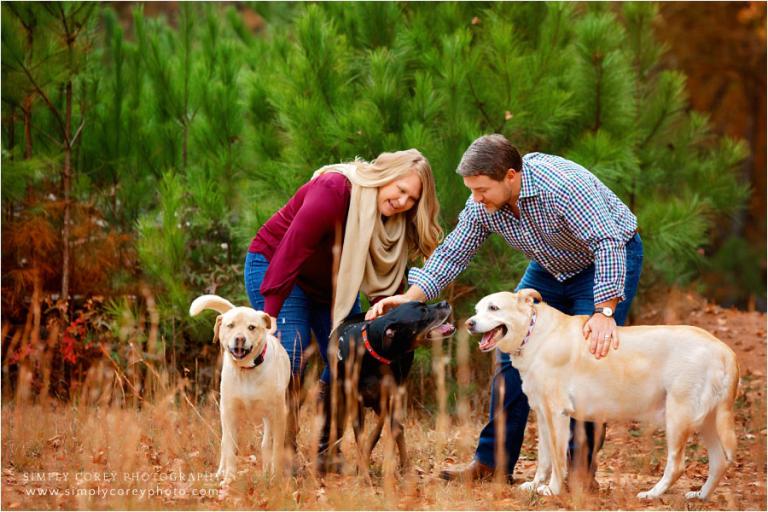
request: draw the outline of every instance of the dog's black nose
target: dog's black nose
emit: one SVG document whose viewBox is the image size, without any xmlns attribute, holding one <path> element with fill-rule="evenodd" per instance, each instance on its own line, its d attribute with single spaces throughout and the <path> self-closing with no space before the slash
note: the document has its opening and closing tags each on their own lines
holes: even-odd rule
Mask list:
<svg viewBox="0 0 768 512">
<path fill-rule="evenodd" d="M 238 346 L 242 346 L 245 344 L 246 340 L 245 336 L 236 336 L 234 339 L 236 345 Z"/>
<path fill-rule="evenodd" d="M 444 309 L 450 307 L 447 301 L 442 301 L 437 304 L 437 305 L 439 308 Z"/>
<path fill-rule="evenodd" d="M 467 328 L 467 329 L 472 330 L 475 328 L 476 322 L 471 318 L 467 320 L 465 324 Z"/>
</svg>

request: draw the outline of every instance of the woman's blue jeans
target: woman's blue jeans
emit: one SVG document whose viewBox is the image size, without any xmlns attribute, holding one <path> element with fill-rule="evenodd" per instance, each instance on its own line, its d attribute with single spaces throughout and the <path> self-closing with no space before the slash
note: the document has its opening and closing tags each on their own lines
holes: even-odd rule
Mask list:
<svg viewBox="0 0 768 512">
<path fill-rule="evenodd" d="M 277 335 L 290 358 L 292 375 L 301 375 L 306 363 L 303 359 L 303 354 L 311 340 L 311 333 L 315 336 L 325 367 L 321 377 L 324 382 L 329 383 L 330 375 L 326 353 L 331 332 L 331 310 L 329 304 L 322 304 L 310 299 L 298 285 L 294 285 L 289 295 L 284 302 L 277 318 Z M 259 290 L 269 264 L 268 260 L 261 254 L 248 252 L 245 261 L 245 287 L 252 307 L 263 311 L 264 299 Z M 360 302 L 358 298 L 350 314 L 360 312 Z"/>
<path fill-rule="evenodd" d="M 500 385 L 504 381 L 504 450 L 507 474 L 512 474 L 520 453 L 529 411 L 529 404 L 523 392 L 519 372 L 511 365 L 509 355 L 496 350 L 497 370 L 492 381 L 489 420 L 481 432 L 475 456 L 476 460 L 495 469 L 496 439 L 495 417 Z M 516 289 L 532 288 L 538 291 L 547 304 L 569 315 L 591 315 L 594 310 L 594 265 L 561 283 L 535 262 L 531 262 Z M 625 299 L 618 304 L 614 315 L 617 325 L 624 325 L 633 299 L 636 294 L 643 260 L 643 249 L 641 237 L 637 233 L 626 245 Z M 588 445 L 587 464 L 591 466 L 595 444 L 593 423 L 585 423 L 585 432 Z M 577 448 L 574 444 L 574 420 L 571 424 L 571 441 L 569 445 L 569 457 Z"/>
</svg>

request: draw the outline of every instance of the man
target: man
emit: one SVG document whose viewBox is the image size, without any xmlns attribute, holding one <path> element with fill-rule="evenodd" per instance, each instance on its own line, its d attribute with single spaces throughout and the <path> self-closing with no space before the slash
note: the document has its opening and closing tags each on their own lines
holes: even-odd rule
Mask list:
<svg viewBox="0 0 768 512">
<path fill-rule="evenodd" d="M 545 302 L 563 312 L 572 315 L 589 315 L 582 331 L 591 351 L 597 359 L 607 356 L 611 344 L 618 350 L 617 326 L 624 323 L 636 291 L 642 264 L 642 243 L 637 232 L 637 219 L 615 194 L 587 170 L 575 163 L 556 156 L 533 152 L 522 157 L 503 135 L 493 134 L 476 139 L 464 154 L 457 170 L 471 193 L 454 229 L 421 268 L 411 268 L 407 293 L 379 301 L 368 313 L 368 318 L 374 318 L 392 307 L 411 300 L 425 301 L 433 299 L 466 268 L 484 240 L 492 233 L 500 234 L 511 247 L 521 251 L 531 260 L 516 289 L 533 288 L 539 291 Z M 510 363 L 509 355 L 496 351 L 498 369 L 492 381 L 489 421 L 482 430 L 473 462 L 463 467 L 446 469 L 440 475 L 446 479 L 480 480 L 492 477 L 496 467 L 496 428 L 494 424 L 498 409 L 500 383 L 504 383 L 504 467 L 499 467 L 510 479 L 519 455 L 529 410 L 527 399 L 522 392 L 520 374 Z M 594 424 L 586 423 L 586 446 L 575 433 L 572 419 L 569 453 L 572 468 L 580 461 L 588 466 L 593 477 L 596 465 L 591 458 L 595 448 Z M 598 435 L 597 450 L 603 440 Z"/>
</svg>

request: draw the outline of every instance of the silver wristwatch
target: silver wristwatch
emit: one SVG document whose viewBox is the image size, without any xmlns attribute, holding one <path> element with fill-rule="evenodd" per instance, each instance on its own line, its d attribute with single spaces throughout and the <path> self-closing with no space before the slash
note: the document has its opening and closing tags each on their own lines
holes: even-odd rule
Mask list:
<svg viewBox="0 0 768 512">
<path fill-rule="evenodd" d="M 601 308 L 597 308 L 594 310 L 594 314 L 599 313 L 609 318 L 613 317 L 614 311 L 612 308 L 608 307 L 605 307 Z"/>
</svg>

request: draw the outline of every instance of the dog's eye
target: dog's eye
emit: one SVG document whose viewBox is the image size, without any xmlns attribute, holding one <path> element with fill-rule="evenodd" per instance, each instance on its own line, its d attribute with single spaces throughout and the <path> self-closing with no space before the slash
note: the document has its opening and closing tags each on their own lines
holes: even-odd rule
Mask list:
<svg viewBox="0 0 768 512">
<path fill-rule="evenodd" d="M 248 330 L 253 331 L 256 327 L 255 325 L 251 324 L 248 325 Z"/>
<path fill-rule="evenodd" d="M 235 324 L 234 323 L 234 322 L 227 324 L 226 327 L 231 329 L 232 328 L 233 328 Z"/>
<path fill-rule="evenodd" d="M 491 311 L 498 311 L 499 309 L 499 307 L 493 304 L 492 304 L 487 308 Z"/>
</svg>

